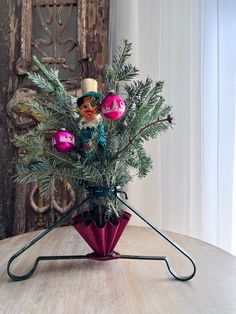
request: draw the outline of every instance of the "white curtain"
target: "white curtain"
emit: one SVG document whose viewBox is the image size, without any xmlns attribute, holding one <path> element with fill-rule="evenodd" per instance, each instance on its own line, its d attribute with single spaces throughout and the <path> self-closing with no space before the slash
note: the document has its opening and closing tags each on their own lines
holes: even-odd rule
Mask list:
<svg viewBox="0 0 236 314">
<path fill-rule="evenodd" d="M 204 210 L 203 215 L 203 232 L 204 239 L 236 254 L 233 233 L 233 231 L 236 227 L 233 217 L 235 212 L 235 207 L 233 203 L 233 194 L 234 182 L 236 178 L 234 175 L 234 167 L 236 166 L 235 153 L 235 119 L 236 97 L 236 1 L 232 0 L 220 0 L 216 1 L 206 1 L 204 8 L 203 60 L 203 67 L 202 84 L 203 88 L 202 99 L 203 110 L 202 121 L 203 143 L 203 158 L 204 162 L 203 169 L 203 206 Z"/>
<path fill-rule="evenodd" d="M 164 95 L 168 103 L 172 105 L 175 122 L 174 128 L 154 141 L 147 143 L 146 147 L 152 156 L 154 163 L 153 171 L 142 181 L 136 180 L 129 185 L 128 190 L 130 202 L 155 224 L 164 229 L 185 234 L 202 239 L 228 250 L 232 252 L 233 206 L 233 173 L 235 141 L 235 67 L 236 1 L 228 0 L 110 0 L 110 45 L 111 57 L 124 37 L 133 43 L 133 55 L 131 61 L 140 68 L 140 80 L 148 76 L 156 80 L 165 80 Z M 133 224 L 141 224 L 139 219 L 132 217 Z"/>
</svg>

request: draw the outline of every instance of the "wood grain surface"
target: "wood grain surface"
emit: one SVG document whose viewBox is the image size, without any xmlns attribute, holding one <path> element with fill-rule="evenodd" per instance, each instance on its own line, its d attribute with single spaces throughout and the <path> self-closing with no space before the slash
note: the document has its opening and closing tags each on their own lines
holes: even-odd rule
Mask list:
<svg viewBox="0 0 236 314">
<path fill-rule="evenodd" d="M 129 313 L 140 314 L 147 313 L 176 314 L 195 313 L 199 314 L 224 313 L 236 313 L 236 258 L 228 253 L 204 242 L 185 236 L 167 232 L 171 237 L 194 257 L 197 265 L 197 273 L 191 281 L 181 282 L 174 279 L 168 272 L 164 262 L 158 261 L 127 260 L 97 261 L 86 260 L 54 261 L 41 261 L 37 270 L 30 279 L 19 282 L 12 281 L 8 276 L 6 270 L 8 259 L 27 242 L 40 233 L 37 231 L 0 241 L 0 313 L 18 314 L 23 313 L 57 313 L 79 314 L 96 313 Z M 187 274 L 190 270 L 191 265 L 176 251 L 149 228 L 128 226 L 115 250 L 123 254 L 158 255 L 167 255 L 172 263 L 180 274 Z M 87 245 L 73 227 L 61 227 L 54 230 L 22 256 L 14 263 L 12 270 L 17 274 L 22 274 L 30 268 L 35 258 L 39 255 L 62 255 L 83 254 L 91 251 Z"/>
</svg>

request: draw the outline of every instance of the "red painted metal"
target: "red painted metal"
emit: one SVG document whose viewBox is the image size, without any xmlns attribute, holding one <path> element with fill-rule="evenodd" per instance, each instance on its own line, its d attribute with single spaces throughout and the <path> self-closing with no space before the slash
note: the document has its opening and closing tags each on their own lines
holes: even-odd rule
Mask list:
<svg viewBox="0 0 236 314">
<path fill-rule="evenodd" d="M 101 260 L 105 260 L 117 258 L 120 256 L 118 252 L 113 251 L 125 228 L 128 223 L 132 215 L 125 211 L 123 213 L 123 217 L 118 217 L 116 225 L 111 223 L 112 222 L 107 221 L 103 227 L 98 227 L 94 221 L 88 224 L 84 219 L 82 214 L 75 216 L 73 225 L 74 227 L 92 249 L 95 252 L 87 256 L 90 258 Z"/>
</svg>

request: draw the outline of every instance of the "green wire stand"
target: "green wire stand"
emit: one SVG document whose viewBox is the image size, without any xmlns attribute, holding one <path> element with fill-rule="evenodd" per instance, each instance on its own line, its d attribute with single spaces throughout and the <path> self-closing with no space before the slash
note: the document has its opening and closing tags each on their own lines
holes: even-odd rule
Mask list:
<svg viewBox="0 0 236 314">
<path fill-rule="evenodd" d="M 21 281 L 27 279 L 32 276 L 36 269 L 40 261 L 57 260 L 86 259 L 90 258 L 86 255 L 74 255 L 52 256 L 38 256 L 35 261 L 31 270 L 23 275 L 14 275 L 10 269 L 11 265 L 18 257 L 43 238 L 50 232 L 54 229 L 59 226 L 65 221 L 69 219 L 75 213 L 87 202 L 93 197 L 116 197 L 119 201 L 133 212 L 157 233 L 188 259 L 192 265 L 193 270 L 191 274 L 184 276 L 178 275 L 177 273 L 171 265 L 167 257 L 165 256 L 151 256 L 129 255 L 121 255 L 117 258 L 124 259 L 153 260 L 164 261 L 171 275 L 176 279 L 182 281 L 187 281 L 191 279 L 195 276 L 196 270 L 196 265 L 191 256 L 168 236 L 164 233 L 158 228 L 148 221 L 139 211 L 129 204 L 127 200 L 128 198 L 126 192 L 116 187 L 112 188 L 102 187 L 90 187 L 88 190 L 89 194 L 77 207 L 71 209 L 66 213 L 56 222 L 53 225 L 36 237 L 17 252 L 9 259 L 7 266 L 7 272 L 10 278 L 16 281 Z M 124 195 L 125 198 L 121 197 L 121 194 Z"/>
</svg>

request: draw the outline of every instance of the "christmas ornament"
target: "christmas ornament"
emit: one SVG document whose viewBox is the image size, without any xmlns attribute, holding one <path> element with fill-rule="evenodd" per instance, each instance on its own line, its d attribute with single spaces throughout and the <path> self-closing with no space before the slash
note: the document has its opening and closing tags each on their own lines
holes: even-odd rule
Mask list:
<svg viewBox="0 0 236 314">
<path fill-rule="evenodd" d="M 104 97 L 101 93 L 97 92 L 97 82 L 93 79 L 87 78 L 82 81 L 82 89 L 84 93 L 81 97 L 77 99 L 77 103 L 78 107 L 77 111 L 80 115 L 82 117 L 80 121 L 80 143 L 81 147 L 84 157 L 90 160 L 93 160 L 98 149 L 105 147 L 106 143 L 106 139 L 104 127 L 102 123 L 102 118 L 98 111 L 100 107 L 101 102 Z"/>
<path fill-rule="evenodd" d="M 97 114 L 95 119 L 93 120 L 88 121 L 83 117 L 81 120 L 80 141 L 82 146 L 82 150 L 84 154 L 84 156 L 88 159 L 94 159 L 96 151 L 105 147 L 106 145 L 106 136 L 104 128 L 104 126 L 102 123 L 102 118 L 100 114 Z"/>
<path fill-rule="evenodd" d="M 91 78 L 87 78 L 82 80 L 81 85 L 81 90 L 82 96 L 77 99 L 78 110 L 79 114 L 81 110 L 86 109 L 82 107 L 85 107 L 96 108 L 96 111 L 104 98 L 103 94 L 97 91 L 97 85 L 98 85 L 96 80 Z M 84 110 L 83 114 L 80 115 L 84 116 L 87 120 L 92 120 L 95 118 L 91 116 L 90 116 L 88 111 L 88 115 L 85 117 L 86 112 Z"/>
<path fill-rule="evenodd" d="M 70 152 L 73 148 L 75 144 L 75 139 L 73 134 L 65 130 L 59 130 L 61 131 L 57 131 L 57 132 L 54 136 L 52 141 L 53 145 L 56 149 L 58 151 L 63 153 L 64 152 Z"/>
<path fill-rule="evenodd" d="M 113 92 L 111 92 L 105 97 L 101 104 L 101 110 L 104 116 L 109 119 L 111 120 L 115 120 L 120 119 L 123 115 L 125 111 L 125 102 L 123 98 Z"/>
</svg>

